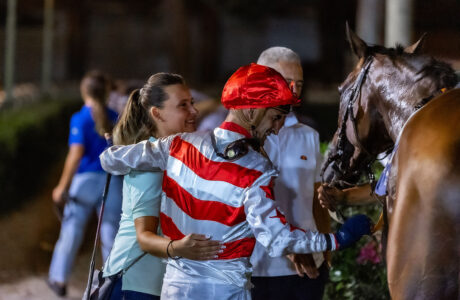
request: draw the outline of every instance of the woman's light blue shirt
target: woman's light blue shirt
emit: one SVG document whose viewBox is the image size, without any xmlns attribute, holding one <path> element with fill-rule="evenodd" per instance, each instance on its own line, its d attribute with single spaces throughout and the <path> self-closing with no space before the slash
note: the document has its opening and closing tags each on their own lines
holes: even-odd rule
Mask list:
<svg viewBox="0 0 460 300">
<path fill-rule="evenodd" d="M 161 199 L 163 172 L 133 172 L 124 176 L 122 213 L 119 230 L 116 236 L 112 250 L 104 266 L 104 277 L 112 275 L 127 267 L 138 257 L 143 254 L 137 241 L 134 220 L 139 217 L 152 216 L 159 217 Z M 128 290 L 146 293 L 159 296 L 161 293 L 161 287 L 166 265 L 160 258 L 147 254 L 137 262 L 123 275 L 122 282 L 122 290 Z M 149 141 L 156 141 L 153 137 Z"/>
</svg>

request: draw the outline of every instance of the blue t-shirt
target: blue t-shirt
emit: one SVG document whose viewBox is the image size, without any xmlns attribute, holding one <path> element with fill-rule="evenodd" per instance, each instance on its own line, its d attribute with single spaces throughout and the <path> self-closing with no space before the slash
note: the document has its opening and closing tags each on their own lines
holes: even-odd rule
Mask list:
<svg viewBox="0 0 460 300">
<path fill-rule="evenodd" d="M 73 114 L 70 123 L 69 146 L 73 144 L 79 144 L 84 146 L 84 154 L 81 160 L 77 173 L 90 172 L 102 172 L 103 170 L 100 163 L 99 156 L 107 146 L 105 139 L 98 134 L 95 129 L 95 123 L 91 115 L 91 108 L 88 106 L 83 106 L 80 111 Z M 110 120 L 115 123 L 118 117 L 117 113 L 107 108 L 108 115 Z"/>
</svg>

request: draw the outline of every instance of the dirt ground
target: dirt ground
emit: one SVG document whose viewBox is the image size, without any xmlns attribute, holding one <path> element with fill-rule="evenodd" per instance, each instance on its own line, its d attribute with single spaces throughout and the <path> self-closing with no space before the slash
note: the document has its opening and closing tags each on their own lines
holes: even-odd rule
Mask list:
<svg viewBox="0 0 460 300">
<path fill-rule="evenodd" d="M 58 164 L 47 182 L 39 193 L 14 212 L 0 217 L 0 300 L 27 300 L 31 299 L 35 300 L 66 299 L 81 299 L 87 280 L 96 224 L 95 218 L 88 226 L 86 239 L 76 260 L 73 272 L 67 290 L 67 297 L 59 298 L 49 289 L 45 282 L 54 245 L 58 237 L 60 224 L 52 211 L 51 198 L 51 190 L 58 180 L 62 164 Z M 98 260 L 95 267 L 101 267 L 100 252 L 98 252 Z"/>
</svg>

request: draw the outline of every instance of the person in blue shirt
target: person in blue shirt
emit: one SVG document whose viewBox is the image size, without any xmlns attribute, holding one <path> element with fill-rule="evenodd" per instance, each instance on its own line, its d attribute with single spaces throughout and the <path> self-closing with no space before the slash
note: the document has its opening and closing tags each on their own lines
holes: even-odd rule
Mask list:
<svg viewBox="0 0 460 300">
<path fill-rule="evenodd" d="M 59 238 L 55 246 L 49 271 L 48 286 L 58 295 L 63 297 L 66 293 L 66 286 L 75 258 L 83 239 L 86 223 L 94 211 L 99 212 L 104 187 L 106 179 L 106 174 L 101 167 L 99 159 L 100 153 L 107 147 L 107 143 L 103 136 L 105 132 L 111 132 L 114 125 L 118 118 L 117 113 L 105 107 L 110 86 L 110 82 L 104 74 L 98 71 L 91 71 L 84 76 L 81 82 L 80 91 L 85 105 L 72 116 L 70 123 L 69 149 L 58 185 L 53 189 L 52 196 L 55 207 L 63 209 L 62 223 Z M 101 227 L 102 256 L 105 261 L 110 251 L 119 226 L 121 208 L 121 197 L 122 182 L 121 177 L 113 177 L 111 182 Z"/>
<path fill-rule="evenodd" d="M 122 215 L 118 232 L 111 252 L 104 265 L 103 272 L 104 277 L 114 276 L 116 283 L 110 299 L 114 300 L 123 299 L 159 299 L 166 266 L 159 258 L 172 258 L 181 257 L 197 260 L 215 259 L 222 247 L 220 242 L 211 240 L 209 236 L 198 234 L 190 234 L 179 240 L 174 241 L 159 235 L 159 228 L 160 206 L 166 198 L 162 198 L 163 172 L 138 172 L 134 171 L 124 176 Z M 194 102 L 189 89 L 180 75 L 168 73 L 158 73 L 150 77 L 142 89 L 135 90 L 130 96 L 126 106 L 114 130 L 113 136 L 114 144 L 125 145 L 147 140 L 154 141 L 159 138 L 182 132 L 192 132 L 196 130 L 197 111 L 194 106 Z"/>
</svg>

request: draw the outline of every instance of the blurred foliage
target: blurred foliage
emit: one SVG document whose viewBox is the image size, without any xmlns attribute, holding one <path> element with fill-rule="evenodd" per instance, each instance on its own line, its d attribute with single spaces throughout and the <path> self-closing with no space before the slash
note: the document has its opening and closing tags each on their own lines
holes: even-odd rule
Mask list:
<svg viewBox="0 0 460 300">
<path fill-rule="evenodd" d="M 332 266 L 330 270 L 330 280 L 326 287 L 323 299 L 328 300 L 338 299 L 342 300 L 355 299 L 361 300 L 368 299 L 376 300 L 390 299 L 387 282 L 385 262 L 381 256 L 381 242 L 379 234 L 372 237 L 368 237 L 362 238 L 354 247 L 332 253 Z M 374 204 L 376 205 L 357 206 L 353 207 L 347 206 L 339 207 L 345 216 L 351 216 L 357 214 L 364 214 L 368 216 L 376 223 L 382 211 L 382 204 Z M 371 244 L 376 245 L 376 253 L 379 257 L 378 261 L 369 260 L 364 257 L 366 248 Z M 384 167 L 377 161 L 373 164 L 373 168 L 376 179 L 378 179 Z M 321 153 L 325 154 L 330 144 L 323 142 L 320 145 Z M 340 225 L 334 221 L 332 225 L 333 231 L 337 230 Z"/>
<path fill-rule="evenodd" d="M 62 155 L 66 147 L 70 115 L 82 105 L 81 100 L 61 100 L 44 99 L 44 100 L 19 108 L 1 110 L 0 115 L 0 210 L 2 214 L 16 207 L 35 192 L 45 181 L 50 169 Z"/>
<path fill-rule="evenodd" d="M 341 251 L 333 252 L 332 262 L 332 266 L 330 270 L 330 280 L 326 287 L 323 299 L 328 300 L 330 299 L 351 300 L 361 299 L 378 300 L 390 299 L 387 282 L 385 262 L 381 256 L 381 245 L 379 236 L 362 238 L 355 246 Z M 343 210 L 344 214 L 348 216 L 354 215 L 360 213 L 368 215 L 376 223 L 382 208 L 380 204 L 372 205 L 357 207 L 349 207 Z M 378 253 L 380 257 L 379 262 L 368 261 L 364 262 L 359 262 L 364 249 L 372 240 L 377 244 L 379 249 Z M 336 229 L 339 225 L 336 223 L 332 226 Z"/>
</svg>

